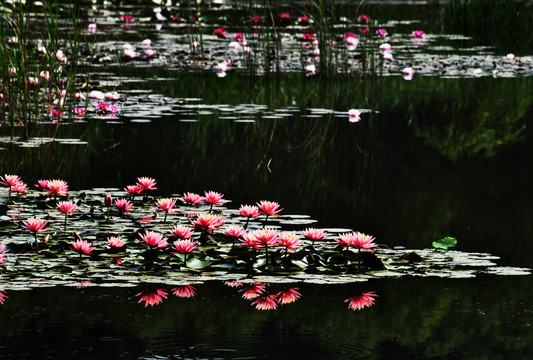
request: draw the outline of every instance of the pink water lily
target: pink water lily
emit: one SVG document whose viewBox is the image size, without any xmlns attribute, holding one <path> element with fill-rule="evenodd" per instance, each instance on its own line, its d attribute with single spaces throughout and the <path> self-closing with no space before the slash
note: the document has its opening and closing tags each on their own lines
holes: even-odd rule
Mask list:
<svg viewBox="0 0 533 360">
<path fill-rule="evenodd" d="M 157 211 L 164 211 L 165 213 L 164 221 L 162 222 L 166 223 L 167 216 L 169 212 L 172 213 L 172 210 L 176 202 L 176 199 L 169 198 L 165 198 L 163 199 L 159 199 L 157 202 Z"/>
<path fill-rule="evenodd" d="M 412 33 L 412 35 L 416 38 L 423 38 L 424 36 L 424 32 L 421 30 L 414 30 Z"/>
<path fill-rule="evenodd" d="M 180 239 L 190 239 L 193 235 L 195 230 L 190 227 L 181 225 L 175 225 L 175 226 L 172 231 L 172 236 L 173 236 Z"/>
<path fill-rule="evenodd" d="M 356 122 L 360 121 L 360 119 L 361 111 L 356 109 L 350 109 L 348 112 L 349 117 L 349 121 L 352 122 Z"/>
<path fill-rule="evenodd" d="M 321 241 L 326 239 L 328 235 L 327 236 L 327 232 L 321 229 L 313 228 L 307 228 L 302 232 L 302 236 L 303 236 L 307 239 L 312 241 L 313 246 L 315 241 Z"/>
<path fill-rule="evenodd" d="M 197 248 L 198 244 L 196 241 L 192 241 L 192 240 L 187 239 L 185 240 L 178 240 L 173 243 L 173 249 L 175 250 L 174 254 L 184 254 L 184 266 L 188 266 L 186 264 L 187 258 L 187 254 L 192 252 Z"/>
<path fill-rule="evenodd" d="M 76 204 L 71 201 L 62 201 L 57 204 L 58 208 L 58 212 L 59 211 L 65 214 L 64 229 L 64 231 L 66 231 L 67 225 L 67 221 L 68 215 L 78 211 L 77 206 Z"/>
<path fill-rule="evenodd" d="M 146 231 L 145 235 L 140 235 L 141 240 L 147 245 L 153 248 L 165 248 L 168 246 L 167 239 L 168 238 L 164 238 L 161 234 L 154 232 L 150 231 Z"/>
<path fill-rule="evenodd" d="M 195 193 L 192 193 L 188 192 L 183 195 L 183 200 L 192 205 L 197 205 L 201 203 L 202 199 L 203 198 L 199 195 Z"/>
<path fill-rule="evenodd" d="M 130 211 L 133 207 L 133 206 L 130 201 L 123 198 L 119 199 L 116 199 L 113 205 L 118 209 L 119 209 L 120 213 L 121 216 Z"/>
<path fill-rule="evenodd" d="M 83 254 L 90 255 L 94 249 L 94 247 L 92 247 L 92 244 L 84 240 L 80 240 L 82 239 L 80 238 L 77 240 L 72 242 L 71 245 L 71 250 L 72 250 L 79 253 L 80 255 L 80 260 L 82 255 Z"/>
<path fill-rule="evenodd" d="M 376 34 L 377 34 L 384 37 L 385 36 L 387 35 L 387 31 L 385 29 L 381 28 L 377 30 L 376 29 Z"/>
<path fill-rule="evenodd" d="M 124 247 L 125 246 L 125 242 L 122 238 L 113 236 L 107 238 L 107 245 L 111 248 L 119 249 Z"/>
</svg>

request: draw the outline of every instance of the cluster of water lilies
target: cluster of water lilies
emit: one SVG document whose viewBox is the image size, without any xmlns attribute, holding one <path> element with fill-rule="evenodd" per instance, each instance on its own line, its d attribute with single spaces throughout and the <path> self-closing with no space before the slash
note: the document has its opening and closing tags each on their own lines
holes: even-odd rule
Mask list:
<svg viewBox="0 0 533 360">
<path fill-rule="evenodd" d="M 269 291 L 271 283 L 257 282 L 245 283 L 237 281 L 225 281 L 224 284 L 229 287 L 238 289 L 243 299 L 250 301 L 252 306 L 259 310 L 276 310 L 279 306 L 294 303 L 300 299 L 302 295 L 299 288 L 284 286 L 282 290 Z M 145 307 L 158 305 L 168 298 L 168 290 L 164 288 L 157 288 L 140 292 L 135 295 L 138 299 L 138 303 L 144 303 Z M 357 295 L 344 300 L 344 302 L 348 302 L 348 308 L 352 310 L 360 310 L 374 305 L 377 295 L 372 291 L 368 291 Z M 197 288 L 190 284 L 176 286 L 171 289 L 172 294 L 181 298 L 194 298 L 197 294 Z"/>
<path fill-rule="evenodd" d="M 116 258 L 112 265 L 122 264 L 121 258 L 128 258 L 128 250 L 133 251 L 139 262 L 139 269 L 149 270 L 167 267 L 183 270 L 222 268 L 232 271 L 252 273 L 256 271 L 306 270 L 319 272 L 327 269 L 342 272 L 359 272 L 371 267 L 360 251 L 373 252 L 377 246 L 373 237 L 357 232 L 349 232 L 333 236 L 323 229 L 309 227 L 299 231 L 283 231 L 271 221 L 279 216 L 283 210 L 277 202 L 263 200 L 254 205 L 242 205 L 236 210 L 226 209 L 224 195 L 214 191 L 205 191 L 203 195 L 187 192 L 179 198 L 169 197 L 160 198 L 149 196 L 148 192 L 156 190 L 156 180 L 148 177 L 139 177 L 134 185 L 128 185 L 123 190 L 124 197 L 113 198 L 111 194 L 103 194 L 100 199 L 82 200 L 80 196 L 70 196 L 68 182 L 61 180 L 38 180 L 35 190 L 20 191 L 15 199 L 10 194 L 20 187 L 28 188 L 18 175 L 5 175 L 0 178 L 0 183 L 8 192 L 5 210 L 19 227 L 30 231 L 33 236 L 29 241 L 29 248 L 17 248 L 17 251 L 70 250 L 82 255 L 89 255 L 92 260 L 104 254 L 114 254 Z M 16 211 L 26 203 L 32 203 L 31 209 L 45 209 L 23 219 Z M 3 253 L 15 247 L 15 243 L 3 244 L 0 253 L 1 261 L 6 261 Z M 77 224 L 75 218 L 92 219 L 94 222 Z M 54 212 L 62 214 L 63 220 L 55 220 Z M 48 232 L 43 239 L 37 235 Z M 195 260 L 189 268 L 188 259 Z M 96 239 L 93 233 L 98 233 L 101 239 Z M 134 215 L 137 208 L 141 216 Z M 94 238 L 92 243 L 86 238 Z M 177 263 L 171 259 L 179 259 Z"/>
</svg>

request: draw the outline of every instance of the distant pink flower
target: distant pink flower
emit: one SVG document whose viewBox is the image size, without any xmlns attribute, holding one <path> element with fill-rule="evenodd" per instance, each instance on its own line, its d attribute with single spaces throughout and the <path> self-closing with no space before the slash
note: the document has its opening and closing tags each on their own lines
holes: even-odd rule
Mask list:
<svg viewBox="0 0 533 360">
<path fill-rule="evenodd" d="M 119 199 L 116 199 L 114 203 L 114 206 L 118 209 L 119 209 L 122 214 L 125 213 L 129 212 L 133 207 L 133 206 L 130 201 L 123 198 Z"/>
<path fill-rule="evenodd" d="M 172 289 L 172 293 L 176 296 L 183 298 L 190 298 L 195 296 L 196 294 L 196 288 L 191 285 L 181 285 L 183 286 L 178 286 Z"/>
<path fill-rule="evenodd" d="M 280 13 L 279 16 L 281 19 L 288 19 L 290 18 L 290 14 L 288 13 Z"/>
<path fill-rule="evenodd" d="M 279 237 L 279 245 L 286 247 L 287 249 L 294 250 L 301 246 L 301 242 L 298 236 L 295 234 L 291 232 L 282 232 Z"/>
<path fill-rule="evenodd" d="M 348 112 L 349 117 L 349 121 L 352 122 L 356 122 L 360 121 L 360 117 L 361 111 L 356 109 L 350 109 Z"/>
<path fill-rule="evenodd" d="M 263 201 L 265 200 L 261 201 L 257 204 L 261 214 L 269 216 L 278 216 L 278 213 L 282 211 L 284 209 L 279 209 L 280 205 L 276 202 L 268 201 Z"/>
<path fill-rule="evenodd" d="M 412 32 L 412 35 L 416 38 L 423 38 L 424 36 L 424 32 L 421 30 L 416 30 Z"/>
<path fill-rule="evenodd" d="M 369 27 L 363 27 L 365 28 L 361 28 L 359 29 L 360 33 L 365 34 L 363 33 L 368 33 L 369 31 Z"/>
<path fill-rule="evenodd" d="M 129 23 L 133 22 L 134 19 L 132 15 L 121 15 L 120 20 L 121 18 L 121 21 Z"/>
<path fill-rule="evenodd" d="M 197 247 L 198 243 L 196 241 L 192 241 L 192 240 L 187 239 L 185 240 L 178 240 L 173 243 L 173 249 L 176 250 L 176 253 L 190 253 L 194 251 Z"/>
<path fill-rule="evenodd" d="M 143 187 L 139 185 L 128 185 L 124 190 L 128 193 L 133 195 L 137 194 L 141 194 L 143 190 Z"/>
<path fill-rule="evenodd" d="M 146 190 L 157 190 L 157 188 L 155 186 L 157 183 L 155 179 L 147 177 L 139 177 L 137 180 L 137 185 L 141 187 L 142 187 L 143 191 Z"/>
<path fill-rule="evenodd" d="M 273 229 L 259 229 L 261 230 L 256 230 L 252 232 L 252 233 L 260 247 L 267 246 L 274 246 L 278 245 L 279 233 L 277 230 Z"/>
<path fill-rule="evenodd" d="M 172 236 L 182 239 L 190 239 L 194 233 L 194 229 L 191 228 L 186 226 L 180 225 L 175 225 L 175 226 L 172 232 Z"/>
<path fill-rule="evenodd" d="M 242 282 L 232 281 L 225 281 L 224 283 L 225 285 L 233 288 L 234 287 L 240 287 L 244 285 Z"/>
<path fill-rule="evenodd" d="M 13 186 L 12 186 L 11 190 L 14 192 L 18 193 L 20 195 L 24 194 L 28 189 L 28 185 L 22 182 Z"/>
<path fill-rule="evenodd" d="M 112 105 L 108 103 L 100 103 L 97 105 L 97 109 L 100 110 L 111 113 L 116 113 L 118 112 L 118 108 L 116 105 Z"/>
<path fill-rule="evenodd" d="M 384 43 L 379 46 L 379 50 L 384 51 L 390 51 L 392 48 L 390 44 L 388 43 Z"/>
<path fill-rule="evenodd" d="M 79 239 L 76 241 L 72 241 L 71 246 L 71 250 L 72 250 L 79 253 L 81 257 L 82 254 L 90 255 L 94 249 L 92 246 L 92 244 L 84 240 Z"/>
<path fill-rule="evenodd" d="M 218 228 L 225 223 L 223 217 L 219 215 L 209 214 L 202 213 L 198 215 L 197 219 L 192 222 L 193 227 L 197 230 L 203 232 L 209 232 Z"/>
<path fill-rule="evenodd" d="M 162 301 L 168 297 L 168 295 L 166 291 L 162 289 L 158 289 L 154 291 L 147 291 L 141 292 L 135 295 L 140 297 L 138 303 L 145 302 L 145 307 L 149 306 L 148 305 L 152 306 L 160 304 Z"/>
<path fill-rule="evenodd" d="M 149 57 L 153 57 L 151 56 L 155 55 L 155 51 L 150 49 L 148 49 L 144 51 L 145 55 Z"/>
<path fill-rule="evenodd" d="M 385 36 L 387 35 L 387 31 L 386 30 L 381 28 L 381 29 L 376 30 L 376 34 L 380 35 L 381 36 Z"/>
<path fill-rule="evenodd" d="M 185 193 L 182 198 L 187 202 L 193 205 L 197 205 L 198 204 L 202 201 L 202 197 L 200 195 L 193 193 L 187 192 L 189 193 Z"/>
<path fill-rule="evenodd" d="M 146 39 L 142 41 L 142 44 L 147 47 L 150 47 L 152 43 L 153 42 L 149 39 Z"/>
<path fill-rule="evenodd" d="M 354 248 L 367 250 L 374 251 L 373 248 L 379 246 L 374 243 L 374 237 L 369 236 L 359 232 L 353 232 L 351 233 L 341 234 L 339 240 L 335 240 L 342 245 L 346 245 Z"/>
<path fill-rule="evenodd" d="M 366 307 L 370 307 L 371 306 L 375 303 L 375 299 L 374 298 L 378 296 L 372 291 L 371 292 L 367 292 L 357 296 L 350 298 L 347 299 L 343 302 L 349 302 L 349 309 L 356 310 L 360 310 Z"/>
<path fill-rule="evenodd" d="M 257 249 L 257 250 L 261 249 L 261 247 L 258 241 L 255 236 L 252 232 L 247 233 L 243 234 L 243 238 L 239 241 L 241 241 L 241 245 L 245 247 Z"/>
<path fill-rule="evenodd" d="M 44 229 L 48 222 L 46 220 L 39 218 L 30 218 L 25 221 L 24 220 L 22 226 L 27 229 L 35 233 L 48 231 L 48 229 Z"/>
<path fill-rule="evenodd" d="M 63 213 L 68 214 L 70 214 L 78 211 L 77 206 L 76 204 L 71 201 L 62 201 L 57 204 L 58 206 L 58 210 Z"/>
<path fill-rule="evenodd" d="M 236 239 L 242 237 L 246 232 L 246 231 L 243 227 L 234 225 L 229 225 L 224 232 L 225 235 Z"/>
<path fill-rule="evenodd" d="M 224 28 L 216 28 L 214 31 L 215 35 L 219 36 L 220 37 L 225 37 L 227 34 L 227 30 Z"/>
<path fill-rule="evenodd" d="M 232 39 L 238 41 L 238 42 L 242 42 L 245 38 L 245 35 L 242 33 L 235 33 L 232 37 Z"/>
<path fill-rule="evenodd" d="M 310 33 L 305 33 L 303 34 L 302 34 L 301 38 L 303 39 L 301 40 L 308 41 L 313 41 L 315 39 L 314 34 Z"/>
<path fill-rule="evenodd" d="M 48 184 L 49 180 L 44 180 L 40 179 L 42 180 L 38 180 L 38 184 L 35 184 L 35 185 L 39 190 L 39 188 L 43 190 L 47 190 L 48 188 Z"/>
<path fill-rule="evenodd" d="M 405 67 L 407 68 L 402 69 L 403 74 L 404 74 L 403 78 L 406 80 L 410 80 L 412 79 L 414 75 L 414 71 L 413 68 L 409 67 Z"/>
<path fill-rule="evenodd" d="M 85 109 L 83 108 L 76 107 L 73 109 L 73 113 L 76 115 L 77 115 L 81 116 L 85 114 Z"/>
<path fill-rule="evenodd" d="M 306 239 L 311 240 L 314 244 L 314 241 L 321 241 L 326 239 L 328 235 L 327 234 L 324 230 L 315 228 L 306 228 L 302 233 L 302 234 Z"/>
<path fill-rule="evenodd" d="M 2 185 L 4 187 L 12 187 L 22 183 L 22 181 L 20 177 L 16 175 L 4 175 L 4 177 L 1 177 L 0 175 L 0 185 Z"/>
<path fill-rule="evenodd" d="M 88 25 L 88 29 L 89 33 L 95 33 L 97 28 L 97 25 L 94 23 L 92 23 Z"/>
<path fill-rule="evenodd" d="M 151 247 L 161 248 L 165 248 L 168 246 L 167 239 L 168 238 L 164 238 L 161 234 L 154 232 L 150 231 L 146 231 L 145 235 L 140 235 L 142 241 L 147 245 Z"/>
<path fill-rule="evenodd" d="M 242 296 L 245 299 L 249 300 L 253 299 L 257 297 L 265 291 L 267 284 L 263 283 L 259 283 L 258 282 L 247 285 L 240 290 L 238 291 L 243 293 Z"/>
<path fill-rule="evenodd" d="M 383 54 L 383 59 L 386 60 L 393 60 L 394 58 L 391 52 L 387 51 L 384 51 Z"/>
<path fill-rule="evenodd" d="M 255 24 L 260 24 L 264 22 L 264 21 L 260 16 L 256 15 L 255 15 L 251 17 L 251 22 Z"/>
<path fill-rule="evenodd" d="M 302 25 L 310 24 L 309 23 L 310 21 L 308 17 L 304 16 L 302 16 L 298 18 L 298 23 Z"/>
<path fill-rule="evenodd" d="M 302 295 L 297 291 L 300 289 L 296 288 L 290 288 L 279 292 L 277 295 L 278 302 L 281 304 L 287 304 L 292 303 L 299 299 Z"/>
<path fill-rule="evenodd" d="M 112 248 L 119 249 L 125 246 L 125 242 L 122 238 L 118 237 L 108 237 L 107 240 L 107 245 Z"/>
<path fill-rule="evenodd" d="M 368 23 L 369 19 L 369 16 L 368 16 L 364 14 L 363 14 L 359 16 L 358 20 L 361 22 Z"/>
<path fill-rule="evenodd" d="M 203 201 L 208 204 L 215 205 L 220 205 L 224 203 L 222 200 L 223 196 L 224 195 L 217 192 L 211 191 L 206 191 L 204 194 Z"/>
<path fill-rule="evenodd" d="M 270 294 L 266 295 L 261 295 L 255 298 L 251 305 L 255 305 L 256 309 L 259 310 L 274 310 L 277 308 L 278 304 L 278 300 L 276 296 L 277 295 Z"/>
<path fill-rule="evenodd" d="M 511 61 L 515 60 L 515 55 L 511 53 L 510 53 L 506 55 L 506 59 L 510 61 Z"/>
<path fill-rule="evenodd" d="M 254 218 L 260 216 L 259 209 L 257 206 L 253 205 L 241 205 L 241 206 L 238 211 L 238 212 L 241 216 L 250 217 Z"/>
<path fill-rule="evenodd" d="M 157 211 L 162 211 L 171 212 L 171 211 L 175 205 L 176 201 L 176 199 L 167 198 L 163 198 L 158 200 L 156 206 L 157 204 Z"/>
</svg>

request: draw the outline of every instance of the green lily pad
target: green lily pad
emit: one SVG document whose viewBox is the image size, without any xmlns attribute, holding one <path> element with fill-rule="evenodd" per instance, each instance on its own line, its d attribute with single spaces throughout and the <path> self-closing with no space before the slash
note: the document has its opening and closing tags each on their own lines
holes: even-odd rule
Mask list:
<svg viewBox="0 0 533 360">
<path fill-rule="evenodd" d="M 456 246 L 457 242 L 457 239 L 452 237 L 451 237 L 448 236 L 444 238 L 438 241 L 432 243 L 433 247 L 442 249 L 447 250 L 452 247 Z"/>
</svg>

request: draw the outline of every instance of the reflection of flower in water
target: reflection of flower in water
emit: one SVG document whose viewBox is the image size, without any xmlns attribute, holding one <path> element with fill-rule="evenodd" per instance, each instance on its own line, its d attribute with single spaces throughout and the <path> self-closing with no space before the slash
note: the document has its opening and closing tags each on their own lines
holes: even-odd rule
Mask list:
<svg viewBox="0 0 533 360">
<path fill-rule="evenodd" d="M 264 292 L 267 284 L 263 283 L 254 283 L 244 287 L 244 288 L 238 291 L 243 292 L 242 296 L 244 299 L 251 300 L 256 298 Z"/>
<path fill-rule="evenodd" d="M 181 285 L 183 286 L 179 286 L 172 289 L 172 293 L 176 296 L 184 298 L 190 298 L 195 296 L 196 294 L 196 288 L 191 285 Z"/>
<path fill-rule="evenodd" d="M 278 302 L 281 304 L 288 304 L 294 302 L 299 299 L 302 295 L 297 291 L 300 289 L 296 288 L 290 288 L 279 292 L 277 295 Z"/>
<path fill-rule="evenodd" d="M 145 302 L 145 308 L 149 305 L 153 306 L 157 305 L 163 301 L 163 298 L 167 299 L 167 292 L 162 289 L 158 289 L 154 291 L 144 291 L 137 294 L 134 296 L 140 296 L 138 303 Z"/>
<path fill-rule="evenodd" d="M 4 305 L 5 300 L 9 298 L 6 293 L 5 290 L 0 290 L 0 304 Z"/>
<path fill-rule="evenodd" d="M 377 296 L 372 290 L 371 292 L 367 292 L 357 296 L 350 298 L 347 299 L 343 302 L 349 302 L 349 309 L 356 310 L 360 310 L 366 307 L 369 307 L 373 305 L 375 301 L 374 297 L 378 297 Z"/>
<path fill-rule="evenodd" d="M 257 310 L 274 310 L 277 308 L 278 304 L 278 300 L 276 295 L 271 294 L 267 294 L 265 295 L 257 296 L 253 302 L 252 301 L 252 305 L 255 305 Z"/>
<path fill-rule="evenodd" d="M 226 281 L 223 283 L 227 286 L 232 287 L 239 287 L 243 286 L 243 283 L 242 282 L 232 281 Z"/>
<path fill-rule="evenodd" d="M 87 288 L 90 283 L 91 285 L 91 280 L 84 280 L 77 282 L 76 288 L 79 289 Z"/>
</svg>

